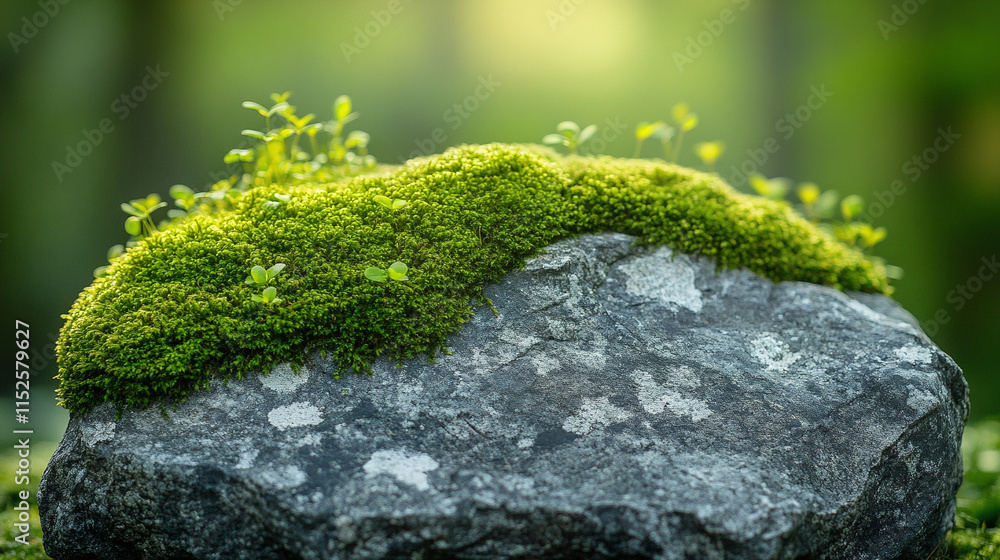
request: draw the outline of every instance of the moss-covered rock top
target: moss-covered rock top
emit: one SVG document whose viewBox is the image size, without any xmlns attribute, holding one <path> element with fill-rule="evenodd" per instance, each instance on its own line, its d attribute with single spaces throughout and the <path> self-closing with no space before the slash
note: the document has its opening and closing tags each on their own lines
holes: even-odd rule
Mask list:
<svg viewBox="0 0 1000 560">
<path fill-rule="evenodd" d="M 121 409 L 176 402 L 207 386 L 212 375 L 238 378 L 251 371 L 267 371 L 280 362 L 302 363 L 311 351 L 324 351 L 334 356 L 342 371 L 370 372 L 369 362 L 381 354 L 397 359 L 438 352 L 482 300 L 482 289 L 518 267 L 545 245 L 578 233 L 613 231 L 636 235 L 646 244 L 668 244 L 678 251 L 713 256 L 721 267 L 745 267 L 776 281 L 799 280 L 850 290 L 883 292 L 888 289 L 884 271 L 859 252 L 843 245 L 784 205 L 736 192 L 717 177 L 670 164 L 610 158 L 561 157 L 535 148 L 496 144 L 458 147 L 389 172 L 334 183 L 259 187 L 244 194 L 234 210 L 214 215 L 196 215 L 140 241 L 82 293 L 68 315 L 58 345 L 61 403 L 74 413 L 84 413 L 107 401 Z M 244 282 L 252 265 L 268 266 L 286 263 L 276 285 L 281 302 L 272 306 L 251 300 L 261 290 Z M 364 275 L 369 267 L 385 268 L 397 260 L 408 265 L 406 282 L 373 282 Z M 409 202 L 392 211 L 374 200 L 377 195 Z M 264 204 L 277 194 L 291 196 L 280 205 Z"/>
</svg>

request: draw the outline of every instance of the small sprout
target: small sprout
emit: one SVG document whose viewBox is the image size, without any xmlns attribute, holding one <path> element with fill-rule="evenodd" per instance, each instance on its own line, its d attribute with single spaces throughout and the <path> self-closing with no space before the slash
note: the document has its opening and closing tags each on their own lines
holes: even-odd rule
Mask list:
<svg viewBox="0 0 1000 560">
<path fill-rule="evenodd" d="M 409 268 L 404 263 L 396 261 L 388 269 L 389 278 L 396 281 L 407 281 L 408 277 L 406 274 Z"/>
<path fill-rule="evenodd" d="M 141 234 L 142 228 L 142 222 L 139 218 L 134 216 L 131 216 L 125 220 L 125 228 L 126 232 L 133 236 L 137 236 Z"/>
<path fill-rule="evenodd" d="M 256 130 L 250 129 L 246 129 L 242 131 L 241 130 L 241 134 L 245 136 L 263 141 L 268 140 L 268 137 L 262 132 Z"/>
<path fill-rule="evenodd" d="M 390 265 L 387 270 L 376 267 L 370 267 L 365 270 L 364 274 L 367 279 L 376 282 L 384 282 L 389 279 L 400 282 L 404 282 L 410 279 L 407 277 L 408 267 L 403 263 L 398 261 Z"/>
<path fill-rule="evenodd" d="M 277 209 L 283 203 L 288 203 L 291 199 L 291 195 L 278 193 L 276 193 L 272 195 L 274 200 L 268 200 L 263 202 L 262 205 L 265 209 L 272 210 Z"/>
<path fill-rule="evenodd" d="M 635 133 L 636 141 L 636 146 L 633 158 L 638 158 L 640 155 L 642 145 L 645 140 L 657 134 L 660 130 L 666 126 L 662 121 L 657 121 L 652 123 L 642 122 L 637 125 Z"/>
<path fill-rule="evenodd" d="M 245 283 L 251 285 L 256 285 L 263 288 L 269 285 L 282 271 L 287 266 L 283 263 L 277 263 L 269 269 L 264 269 L 262 266 L 256 265 L 251 268 L 250 275 L 246 278 Z"/>
<path fill-rule="evenodd" d="M 798 184 L 796 193 L 800 200 L 805 206 L 807 208 L 812 208 L 820 196 L 820 190 L 816 184 L 811 182 L 807 182 Z"/>
<path fill-rule="evenodd" d="M 366 148 L 371 137 L 366 133 L 362 131 L 352 131 L 347 137 L 344 144 L 345 148 L 349 149 L 357 147 L 358 148 Z"/>
<path fill-rule="evenodd" d="M 228 164 L 239 162 L 253 162 L 254 158 L 254 151 L 249 149 L 241 149 L 237 148 L 231 150 L 224 156 L 223 161 Z M 261 139 L 264 137 L 261 134 Z"/>
<path fill-rule="evenodd" d="M 831 220 L 835 215 L 839 200 L 839 196 L 836 191 L 830 190 L 821 193 L 816 202 L 814 210 L 816 219 L 822 219 Z"/>
<path fill-rule="evenodd" d="M 408 201 L 401 199 L 397 199 L 393 200 L 383 195 L 377 195 L 373 197 L 373 201 L 388 209 L 393 210 L 399 209 L 408 204 Z"/>
<path fill-rule="evenodd" d="M 864 209 L 864 203 L 862 198 L 857 195 L 850 195 L 841 200 L 841 212 L 844 220 L 848 222 L 861 215 Z"/>
<path fill-rule="evenodd" d="M 684 134 L 697 126 L 698 122 L 698 118 L 696 114 L 690 112 L 686 103 L 678 103 L 673 108 L 672 115 L 675 123 L 678 127 L 679 131 L 671 160 L 675 162 L 679 156 Z"/>
<path fill-rule="evenodd" d="M 566 146 L 571 154 L 577 153 L 577 148 L 594 136 L 598 129 L 596 125 L 590 125 L 581 130 L 578 124 L 572 121 L 562 121 L 556 126 L 558 134 L 549 134 L 542 138 L 543 143 L 551 145 L 560 144 Z"/>
<path fill-rule="evenodd" d="M 358 114 L 352 111 L 352 102 L 350 97 L 346 95 L 341 95 L 334 101 L 334 114 L 338 123 L 345 124 L 357 118 Z"/>
<path fill-rule="evenodd" d="M 385 270 L 377 267 L 368 267 L 364 273 L 365 277 L 372 281 L 377 282 L 384 282 L 389 278 Z"/>
<path fill-rule="evenodd" d="M 695 151 L 698 156 L 707 167 L 713 168 L 715 163 L 724 151 L 724 143 L 717 141 L 712 142 L 700 142 L 695 145 Z"/>
<path fill-rule="evenodd" d="M 251 297 L 252 301 L 269 305 L 275 305 L 283 301 L 281 298 L 277 297 L 277 289 L 272 286 L 264 289 L 260 295 L 252 295 Z"/>
<path fill-rule="evenodd" d="M 767 199 L 775 201 L 783 201 L 788 191 L 788 180 L 783 178 L 777 178 L 769 179 L 759 174 L 755 174 L 750 177 L 750 183 L 753 189 L 761 196 Z"/>
</svg>

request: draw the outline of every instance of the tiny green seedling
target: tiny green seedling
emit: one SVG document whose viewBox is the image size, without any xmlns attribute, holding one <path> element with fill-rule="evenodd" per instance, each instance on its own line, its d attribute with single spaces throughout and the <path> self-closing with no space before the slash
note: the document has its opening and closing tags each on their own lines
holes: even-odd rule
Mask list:
<svg viewBox="0 0 1000 560">
<path fill-rule="evenodd" d="M 691 113 L 686 103 L 679 103 L 674 106 L 672 113 L 674 121 L 678 128 L 677 140 L 674 146 L 671 161 L 676 162 L 679 156 L 683 138 L 685 133 L 694 129 L 698 123 L 698 118 L 696 114 Z"/>
<path fill-rule="evenodd" d="M 250 275 L 246 278 L 245 283 L 249 285 L 254 285 L 263 289 L 260 295 L 255 294 L 251 296 L 252 301 L 272 305 L 278 304 L 283 300 L 277 296 L 277 288 L 269 284 L 277 278 L 285 267 L 285 263 L 277 263 L 269 269 L 264 269 L 262 266 L 256 265 L 251 268 Z"/>
<path fill-rule="evenodd" d="M 266 209 L 271 210 L 277 209 L 283 203 L 288 203 L 291 199 L 291 195 L 276 193 L 272 195 L 273 199 L 262 202 L 262 206 Z"/>
<path fill-rule="evenodd" d="M 390 210 L 398 210 L 408 204 L 408 201 L 401 199 L 391 199 L 383 195 L 377 195 L 373 197 L 373 201 Z"/>
<path fill-rule="evenodd" d="M 386 269 L 375 267 L 370 267 L 366 269 L 364 273 L 365 277 L 371 281 L 380 283 L 388 280 L 392 280 L 398 282 L 404 282 L 409 280 L 407 275 L 408 269 L 407 265 L 401 262 L 396 261 Z M 402 285 L 411 290 L 408 286 Z"/>
<path fill-rule="evenodd" d="M 166 206 L 166 203 L 161 201 L 160 196 L 154 193 L 143 199 L 132 200 L 128 203 L 122 203 L 121 207 L 123 211 L 130 215 L 125 222 L 125 228 L 128 233 L 133 236 L 148 235 L 158 230 L 152 219 L 152 213 L 158 209 Z"/>
<path fill-rule="evenodd" d="M 561 144 L 567 147 L 571 154 L 576 154 L 579 147 L 590 139 L 597 132 L 598 128 L 596 125 L 590 125 L 585 128 L 581 129 L 579 125 L 573 121 L 562 121 L 557 126 L 557 133 L 546 135 L 543 139 L 543 143 L 551 145 Z"/>
<path fill-rule="evenodd" d="M 639 159 L 643 142 L 651 137 L 663 134 L 662 130 L 669 127 L 661 121 L 657 121 L 652 123 L 645 122 L 641 122 L 637 125 L 635 133 L 636 141 L 636 146 L 633 157 Z"/>
<path fill-rule="evenodd" d="M 724 144 L 719 141 L 714 141 L 712 142 L 702 142 L 695 144 L 694 148 L 697 155 L 710 170 L 714 170 L 714 164 L 724 151 Z"/>
<path fill-rule="evenodd" d="M 779 202 L 784 201 L 786 195 L 789 190 L 789 181 L 784 178 L 775 178 L 769 179 L 759 174 L 755 174 L 750 177 L 749 181 L 752 188 L 761 196 L 767 199 Z"/>
</svg>

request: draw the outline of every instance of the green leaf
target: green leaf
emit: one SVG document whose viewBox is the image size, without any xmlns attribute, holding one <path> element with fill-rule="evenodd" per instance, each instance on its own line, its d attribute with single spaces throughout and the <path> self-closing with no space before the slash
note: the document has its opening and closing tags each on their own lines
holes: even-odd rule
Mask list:
<svg viewBox="0 0 1000 560">
<path fill-rule="evenodd" d="M 392 202 L 392 209 L 395 210 L 399 209 L 403 207 L 408 204 L 408 201 L 401 199 L 397 199 Z"/>
<path fill-rule="evenodd" d="M 244 280 L 245 284 L 252 285 L 256 284 L 256 281 L 250 276 L 249 276 Z"/>
<path fill-rule="evenodd" d="M 388 209 L 392 209 L 393 204 L 390 198 L 383 195 L 377 195 L 373 197 L 373 201 L 387 208 Z"/>
<path fill-rule="evenodd" d="M 261 303 L 263 302 L 263 298 L 259 295 L 252 295 L 251 297 L 252 301 L 256 302 Z"/>
<path fill-rule="evenodd" d="M 545 144 L 559 144 L 564 143 L 565 137 L 559 134 L 549 134 L 542 138 L 544 139 L 541 141 Z"/>
<path fill-rule="evenodd" d="M 126 203 L 122 203 L 120 207 L 123 211 L 132 216 L 140 218 L 145 217 L 146 213 L 141 211 L 130 204 Z"/>
<path fill-rule="evenodd" d="M 93 275 L 95 278 L 100 278 L 106 275 L 106 273 L 109 267 L 107 266 L 102 266 L 97 268 L 93 270 Z"/>
<path fill-rule="evenodd" d="M 251 276 L 256 283 L 262 285 L 266 284 L 267 280 L 268 280 L 266 270 L 262 267 L 258 265 L 254 265 L 251 270 Z"/>
<path fill-rule="evenodd" d="M 864 203 L 862 198 L 858 195 L 850 195 L 841 200 L 841 210 L 843 217 L 846 221 L 850 221 L 859 216 L 860 216 L 864 209 Z"/>
<path fill-rule="evenodd" d="M 167 216 L 172 219 L 182 218 L 187 216 L 187 212 L 182 209 L 171 209 L 167 211 Z"/>
<path fill-rule="evenodd" d="M 140 234 L 142 230 L 142 222 L 139 217 L 131 216 L 125 220 L 125 231 L 131 235 L 135 236 Z"/>
<path fill-rule="evenodd" d="M 264 289 L 262 295 L 263 299 L 267 302 L 274 300 L 277 295 L 277 289 L 272 286 Z"/>
<path fill-rule="evenodd" d="M 688 114 L 680 124 L 681 132 L 686 132 L 691 130 L 695 128 L 698 123 L 698 119 L 697 115 L 693 114 Z"/>
<path fill-rule="evenodd" d="M 262 116 L 267 116 L 268 112 L 266 108 L 259 104 L 251 101 L 245 101 L 242 103 L 242 107 L 254 110 L 258 112 Z"/>
<path fill-rule="evenodd" d="M 389 277 L 393 280 L 400 281 L 405 281 L 409 279 L 406 274 L 408 270 L 408 266 L 403 263 L 398 261 L 389 266 L 388 273 Z"/>
<path fill-rule="evenodd" d="M 825 219 L 832 219 L 836 211 L 839 198 L 838 192 L 832 190 L 828 191 L 822 192 L 817 200 L 814 211 L 817 217 Z"/>
<path fill-rule="evenodd" d="M 250 129 L 246 129 L 241 132 L 242 135 L 257 139 L 263 141 L 267 139 L 264 133 L 256 130 Z"/>
<path fill-rule="evenodd" d="M 282 302 L 284 300 L 283 299 L 279 297 L 276 297 L 268 303 L 270 303 L 270 305 L 276 305 Z"/>
<path fill-rule="evenodd" d="M 272 93 L 269 98 L 275 103 L 287 102 L 292 92 L 291 91 L 287 91 L 280 94 L 276 93 Z"/>
<path fill-rule="evenodd" d="M 665 124 L 661 121 L 657 121 L 653 123 L 642 122 L 637 125 L 635 135 L 637 140 L 643 141 L 654 135 Z"/>
<path fill-rule="evenodd" d="M 678 103 L 673 107 L 672 114 L 675 123 L 681 125 L 689 114 L 689 106 L 685 103 Z"/>
<path fill-rule="evenodd" d="M 266 115 L 271 116 L 275 114 L 285 110 L 289 108 L 289 104 L 285 102 L 274 104 L 271 108 L 267 110 Z"/>
<path fill-rule="evenodd" d="M 335 116 L 338 121 L 345 121 L 352 111 L 352 105 L 351 98 L 346 95 L 340 95 L 334 102 L 334 110 Z"/>
<path fill-rule="evenodd" d="M 370 139 L 370 136 L 366 133 L 362 131 L 352 131 L 347 137 L 344 144 L 347 149 L 356 147 L 363 148 L 367 146 Z"/>
<path fill-rule="evenodd" d="M 807 207 L 811 207 L 818 199 L 820 195 L 820 190 L 815 183 L 808 182 L 806 183 L 801 183 L 797 189 L 797 195 L 802 203 Z"/>
<path fill-rule="evenodd" d="M 176 184 L 169 189 L 169 193 L 172 198 L 179 200 L 184 200 L 189 199 L 194 197 L 194 191 L 189 187 L 185 185 L 181 184 Z"/>
<path fill-rule="evenodd" d="M 116 244 L 110 248 L 107 252 L 107 260 L 110 262 L 116 259 L 125 253 L 125 247 L 120 244 Z"/>
<path fill-rule="evenodd" d="M 370 267 L 365 270 L 364 275 L 370 280 L 376 282 L 384 282 L 387 278 L 386 271 L 380 268 L 374 267 Z"/>
<path fill-rule="evenodd" d="M 278 276 L 281 272 L 286 266 L 284 263 L 277 263 L 265 272 L 266 273 L 268 280 L 272 279 Z"/>
<path fill-rule="evenodd" d="M 573 121 L 563 121 L 556 125 L 557 131 L 565 137 L 571 137 L 580 133 L 580 128 L 578 124 Z"/>
<path fill-rule="evenodd" d="M 581 131 L 579 136 L 578 143 L 581 144 L 585 143 L 588 140 L 597 132 L 598 128 L 596 125 L 589 125 Z"/>
</svg>

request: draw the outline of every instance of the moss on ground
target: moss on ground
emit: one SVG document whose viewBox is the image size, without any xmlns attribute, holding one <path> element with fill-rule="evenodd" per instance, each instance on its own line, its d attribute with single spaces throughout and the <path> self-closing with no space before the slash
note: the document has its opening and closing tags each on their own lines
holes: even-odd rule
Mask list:
<svg viewBox="0 0 1000 560">
<path fill-rule="evenodd" d="M 885 292 L 888 288 L 883 268 L 796 215 L 787 205 L 737 193 L 717 177 L 666 163 L 608 158 L 561 157 L 543 148 L 496 145 L 458 147 L 389 172 L 327 184 L 288 184 L 254 188 L 243 195 L 234 210 L 212 215 L 194 215 L 140 241 L 82 293 L 68 314 L 58 345 L 61 403 L 74 413 L 85 413 L 107 401 L 120 409 L 175 403 L 208 386 L 211 376 L 238 377 L 252 371 L 266 371 L 282 361 L 300 365 L 313 350 L 330 353 L 343 371 L 370 372 L 370 362 L 380 354 L 399 359 L 445 350 L 446 337 L 458 329 L 482 299 L 482 289 L 518 267 L 545 245 L 579 233 L 613 231 L 637 235 L 642 243 L 667 244 L 680 251 L 713 256 L 721 267 L 745 267 L 775 281 L 798 280 L 849 290 Z M 252 265 L 268 266 L 286 263 L 276 287 L 282 303 L 269 306 L 250 300 L 260 289 L 243 283 Z M 397 260 L 409 265 L 408 282 L 372 282 L 363 275 L 367 267 L 386 267 Z M 402 209 L 390 210 L 372 200 L 377 195 L 409 201 Z M 265 205 L 276 193 L 292 196 L 286 203 Z"/>
</svg>

